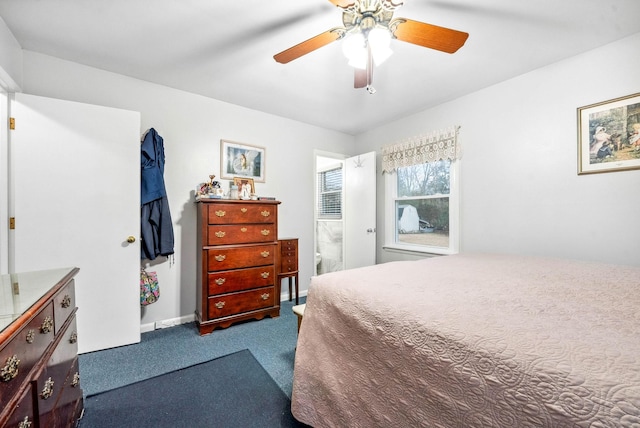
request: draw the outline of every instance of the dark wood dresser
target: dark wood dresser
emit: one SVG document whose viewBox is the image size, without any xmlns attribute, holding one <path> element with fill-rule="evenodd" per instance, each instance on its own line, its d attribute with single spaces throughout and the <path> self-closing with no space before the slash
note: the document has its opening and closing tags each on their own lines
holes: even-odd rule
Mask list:
<svg viewBox="0 0 640 428">
<path fill-rule="evenodd" d="M 277 212 L 279 201 L 255 201 L 221 200 L 212 199 L 197 201 L 198 247 L 198 288 L 196 318 L 200 334 L 209 334 L 217 327 L 225 328 L 236 322 L 252 319 L 261 319 L 267 316 L 278 317 L 280 312 L 280 285 L 278 281 L 277 254 L 278 247 L 277 234 Z"/>
<path fill-rule="evenodd" d="M 83 394 L 80 383 L 77 353 L 77 340 L 74 277 L 80 269 L 70 268 L 2 275 L 0 286 L 0 385 L 0 427 L 40 428 L 51 427 L 75 427 L 83 409 Z"/>
</svg>

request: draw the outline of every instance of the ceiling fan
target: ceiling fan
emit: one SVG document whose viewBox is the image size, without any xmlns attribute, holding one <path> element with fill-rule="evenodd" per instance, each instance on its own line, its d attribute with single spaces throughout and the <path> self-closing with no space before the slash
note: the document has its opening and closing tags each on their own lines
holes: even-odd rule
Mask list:
<svg viewBox="0 0 640 428">
<path fill-rule="evenodd" d="M 328 0 L 333 4 L 343 10 L 342 17 L 343 27 L 333 28 L 274 55 L 275 61 L 285 64 L 337 40 L 344 38 L 343 49 L 346 56 L 350 59 L 349 64 L 355 67 L 354 88 L 366 88 L 371 93 L 376 92 L 372 85 L 374 64 L 378 65 L 390 55 L 389 42 L 394 39 L 452 54 L 463 46 L 468 37 L 468 33 L 404 18 L 393 18 L 394 11 L 403 4 L 403 0 Z"/>
</svg>

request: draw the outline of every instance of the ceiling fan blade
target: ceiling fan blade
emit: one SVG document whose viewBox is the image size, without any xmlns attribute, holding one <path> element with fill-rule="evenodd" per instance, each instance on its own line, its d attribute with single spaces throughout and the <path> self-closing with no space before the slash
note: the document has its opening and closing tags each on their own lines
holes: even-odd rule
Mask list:
<svg viewBox="0 0 640 428">
<path fill-rule="evenodd" d="M 331 3 L 338 7 L 340 7 L 344 9 L 346 9 L 354 5 L 354 0 L 329 0 Z"/>
<path fill-rule="evenodd" d="M 368 82 L 368 74 L 366 69 L 355 68 L 354 79 L 354 88 L 358 89 L 359 88 L 364 88 L 368 85 L 367 80 Z"/>
<path fill-rule="evenodd" d="M 370 46 L 367 46 L 367 50 L 368 56 L 365 69 L 355 68 L 354 81 L 354 89 L 369 87 L 373 81 L 373 58 Z"/>
<path fill-rule="evenodd" d="M 449 53 L 453 53 L 463 46 L 469 35 L 468 33 L 404 18 L 396 18 L 390 22 L 389 27 L 395 37 L 399 40 L 429 48 Z"/>
<path fill-rule="evenodd" d="M 311 38 L 273 56 L 277 62 L 285 64 L 341 38 L 344 36 L 346 29 L 342 28 L 334 28 Z"/>
</svg>

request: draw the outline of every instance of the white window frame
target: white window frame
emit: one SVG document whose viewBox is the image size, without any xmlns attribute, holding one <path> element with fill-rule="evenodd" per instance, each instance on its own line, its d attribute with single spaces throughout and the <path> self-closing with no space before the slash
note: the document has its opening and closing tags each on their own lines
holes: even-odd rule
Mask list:
<svg viewBox="0 0 640 428">
<path fill-rule="evenodd" d="M 342 220 L 344 215 L 344 168 L 342 164 L 340 164 L 330 167 L 318 170 L 316 174 L 316 189 L 317 193 L 316 202 L 317 206 L 316 210 L 318 219 L 323 220 Z M 335 190 L 322 192 L 320 188 L 321 187 L 320 180 L 320 175 L 326 174 L 327 172 L 339 170 L 339 174 L 341 178 L 341 186 L 339 190 Z M 339 209 L 340 210 L 339 214 L 334 215 L 322 213 L 320 209 L 321 204 L 320 200 L 323 194 L 330 194 L 332 193 L 338 195 L 340 204 Z"/>
<path fill-rule="evenodd" d="M 449 244 L 448 248 L 396 242 L 396 234 L 398 222 L 396 206 L 397 194 L 397 175 L 395 172 L 391 173 L 385 173 L 385 244 L 383 248 L 386 250 L 394 250 L 404 252 L 445 255 L 455 254 L 459 252 L 460 230 L 460 158 L 451 162 L 450 175 L 449 214 Z M 438 195 L 430 195 L 429 198 L 440 196 Z"/>
</svg>

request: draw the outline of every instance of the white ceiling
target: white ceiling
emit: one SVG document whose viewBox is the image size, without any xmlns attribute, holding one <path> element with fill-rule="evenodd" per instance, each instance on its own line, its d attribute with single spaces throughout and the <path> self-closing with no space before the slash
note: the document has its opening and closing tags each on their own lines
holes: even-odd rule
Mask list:
<svg viewBox="0 0 640 428">
<path fill-rule="evenodd" d="M 640 31 L 640 0 L 407 0 L 395 15 L 467 32 L 471 34 L 465 45 L 453 55 L 394 40 L 392 44 L 393 56 L 374 71 L 375 95 L 353 87 L 353 69 L 348 66 L 338 41 L 286 64 L 275 63 L 274 54 L 331 28 L 341 26 L 341 9 L 324 0 L 0 0 L 0 15 L 23 48 L 262 111 L 354 135 L 374 127 L 619 39 Z M 607 67 L 624 66 L 624 58 L 610 58 L 594 65 L 606 73 Z"/>
</svg>

